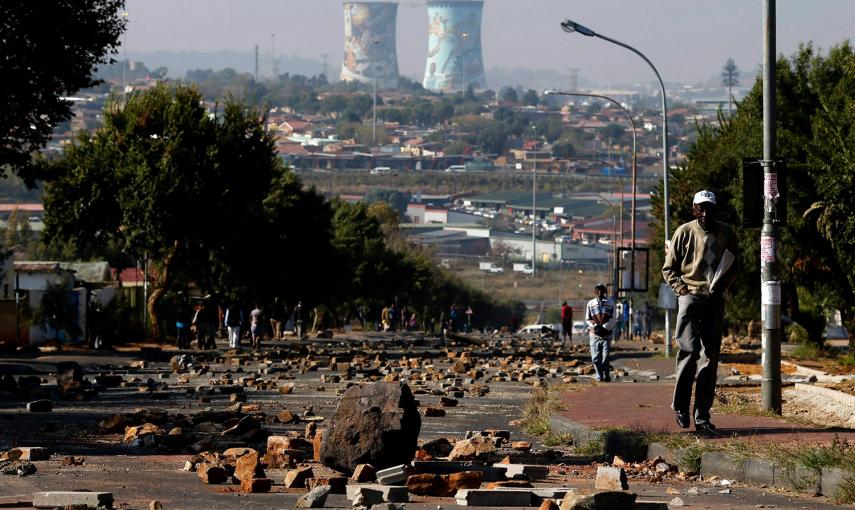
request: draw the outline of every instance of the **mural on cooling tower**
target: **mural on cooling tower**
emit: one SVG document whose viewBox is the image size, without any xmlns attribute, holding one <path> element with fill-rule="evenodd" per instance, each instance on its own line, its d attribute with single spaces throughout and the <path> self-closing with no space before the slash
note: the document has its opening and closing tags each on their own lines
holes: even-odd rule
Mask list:
<svg viewBox="0 0 855 510">
<path fill-rule="evenodd" d="M 474 1 L 434 0 L 427 3 L 429 21 L 429 41 L 428 56 L 423 84 L 426 89 L 437 91 L 460 91 L 471 85 L 477 89 L 486 88 L 486 84 L 481 46 L 481 25 L 483 6 L 483 1 Z"/>
<path fill-rule="evenodd" d="M 396 23 L 398 4 L 378 2 L 344 2 L 345 49 L 341 75 L 343 81 L 357 81 L 371 83 L 376 77 L 378 87 L 394 88 L 398 85 L 398 67 L 396 51 Z"/>
</svg>

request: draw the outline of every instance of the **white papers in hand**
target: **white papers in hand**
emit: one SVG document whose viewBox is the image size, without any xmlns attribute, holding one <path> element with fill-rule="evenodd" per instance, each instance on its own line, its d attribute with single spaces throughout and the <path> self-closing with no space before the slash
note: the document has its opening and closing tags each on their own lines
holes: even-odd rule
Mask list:
<svg viewBox="0 0 855 510">
<path fill-rule="evenodd" d="M 727 249 L 723 253 L 719 264 L 713 276 L 710 286 L 710 290 L 717 290 L 716 285 L 731 267 L 735 259 L 735 255 Z"/>
</svg>

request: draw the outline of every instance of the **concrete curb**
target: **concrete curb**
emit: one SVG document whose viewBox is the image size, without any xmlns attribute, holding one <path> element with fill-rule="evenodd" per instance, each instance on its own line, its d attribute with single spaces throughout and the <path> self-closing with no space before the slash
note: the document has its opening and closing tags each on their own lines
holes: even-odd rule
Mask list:
<svg viewBox="0 0 855 510">
<path fill-rule="evenodd" d="M 742 461 L 733 458 L 725 452 L 714 451 L 701 454 L 700 475 L 707 477 L 714 476 L 721 478 L 739 481 L 753 485 L 763 485 L 788 489 L 810 494 L 821 494 L 832 498 L 843 483 L 855 481 L 855 472 L 837 468 L 810 469 L 804 466 L 784 466 L 765 459 L 749 459 Z M 660 457 L 669 462 L 678 462 L 681 456 L 680 450 L 670 448 L 660 443 L 652 443 L 648 449 L 648 459 Z"/>
</svg>

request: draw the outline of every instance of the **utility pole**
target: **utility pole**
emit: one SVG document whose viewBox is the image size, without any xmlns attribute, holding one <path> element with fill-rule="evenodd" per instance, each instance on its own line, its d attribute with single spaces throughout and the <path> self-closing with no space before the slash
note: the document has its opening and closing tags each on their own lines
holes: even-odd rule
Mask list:
<svg viewBox="0 0 855 510">
<path fill-rule="evenodd" d="M 253 76 L 254 78 L 254 82 L 257 83 L 259 74 L 259 46 L 257 43 L 254 47 L 254 72 Z"/>
<path fill-rule="evenodd" d="M 272 77 L 275 81 L 278 77 L 278 64 L 275 52 L 275 34 L 271 34 L 271 48 L 272 70 Z"/>
<path fill-rule="evenodd" d="M 533 125 L 532 128 L 534 132 L 534 156 L 533 163 L 532 186 L 532 278 L 534 278 L 536 273 L 536 239 L 537 225 L 536 202 L 536 187 L 537 165 L 537 138 L 536 125 Z"/>
<path fill-rule="evenodd" d="M 779 238 L 777 213 L 778 189 L 778 174 L 775 167 L 776 159 L 776 23 L 775 0 L 763 0 L 763 41 L 764 45 L 763 80 L 763 143 L 764 215 L 760 241 L 761 253 L 761 302 L 763 330 L 762 335 L 762 377 L 761 386 L 763 410 L 781 414 L 782 409 L 781 352 L 781 287 L 779 265 L 777 258 L 777 243 Z"/>
</svg>

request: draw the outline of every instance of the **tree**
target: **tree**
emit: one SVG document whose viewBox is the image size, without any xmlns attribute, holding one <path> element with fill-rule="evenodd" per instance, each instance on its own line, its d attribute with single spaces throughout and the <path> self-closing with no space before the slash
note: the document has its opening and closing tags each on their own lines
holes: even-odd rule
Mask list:
<svg viewBox="0 0 855 510">
<path fill-rule="evenodd" d="M 522 101 L 525 105 L 530 106 L 538 106 L 540 99 L 538 93 L 532 89 L 528 89 L 523 96 Z"/>
<path fill-rule="evenodd" d="M 562 159 L 568 159 L 576 155 L 576 151 L 574 146 L 569 142 L 559 142 L 552 145 L 552 152 L 553 156 Z"/>
<path fill-rule="evenodd" d="M 208 288 L 215 281 L 206 265 L 197 262 L 210 258 L 237 266 L 231 250 L 252 246 L 259 234 L 257 226 L 263 227 L 261 202 L 268 192 L 279 162 L 275 155 L 273 139 L 265 132 L 260 113 L 230 100 L 215 117 L 210 117 L 197 90 L 183 86 L 171 88 L 160 86 L 152 90 L 130 96 L 125 107 L 112 103 L 105 108 L 104 126 L 92 135 L 81 133 L 76 142 L 45 173 L 50 178 L 44 193 L 46 238 L 73 239 L 105 245 L 113 241 L 134 258 L 152 260 L 157 267 L 155 282 L 147 304 L 155 338 L 160 338 L 158 304 L 161 297 L 183 279 L 191 278 Z"/>
<path fill-rule="evenodd" d="M 25 178 L 29 186 L 34 186 L 37 178 L 31 165 L 32 154 L 46 145 L 56 125 L 69 119 L 71 103 L 62 99 L 97 83 L 92 77 L 97 66 L 111 62 L 126 23 L 120 12 L 124 5 L 124 0 L 57 0 L 49 2 L 3 2 L 0 11 L 3 27 L 0 39 L 0 74 L 3 78 L 3 113 L 0 117 L 0 177 L 8 170 Z"/>
<path fill-rule="evenodd" d="M 501 88 L 499 95 L 501 101 L 506 102 L 517 102 L 518 98 L 517 91 L 512 87 L 506 87 Z"/>
<path fill-rule="evenodd" d="M 732 109 L 733 99 L 732 88 L 738 85 L 740 72 L 735 62 L 731 57 L 726 62 L 721 71 L 721 84 L 728 89 L 728 115 L 732 116 Z"/>
</svg>

